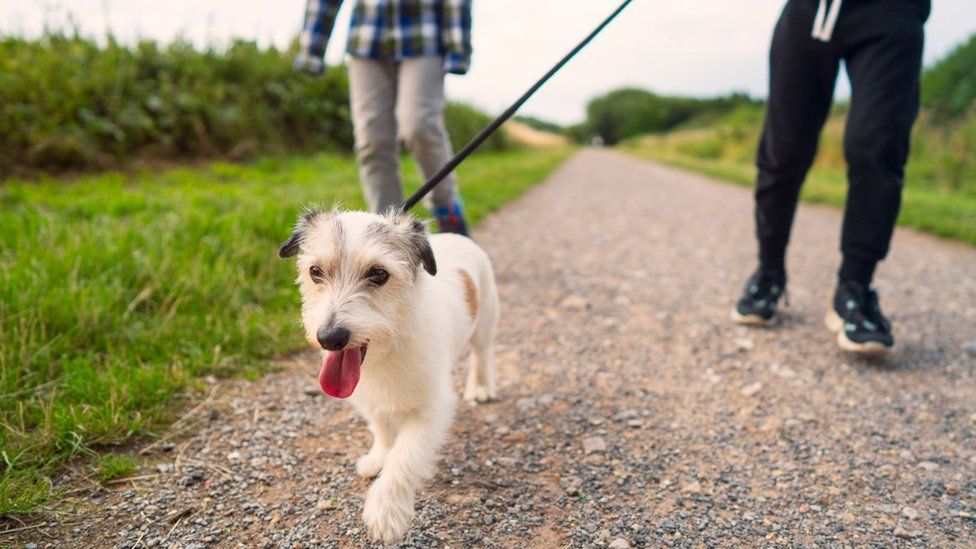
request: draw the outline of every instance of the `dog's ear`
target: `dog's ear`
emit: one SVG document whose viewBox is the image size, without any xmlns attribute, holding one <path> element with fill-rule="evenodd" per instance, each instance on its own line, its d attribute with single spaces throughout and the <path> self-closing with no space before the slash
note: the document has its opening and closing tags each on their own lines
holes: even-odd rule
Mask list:
<svg viewBox="0 0 976 549">
<path fill-rule="evenodd" d="M 418 220 L 414 219 L 411 224 L 411 244 L 420 263 L 428 273 L 432 276 L 436 275 L 437 269 L 433 251 L 430 243 L 426 224 Z"/>
<path fill-rule="evenodd" d="M 424 270 L 432 276 L 436 275 L 437 267 L 432 248 L 430 244 L 427 225 L 423 222 L 409 215 L 394 215 L 392 220 L 395 225 L 402 230 L 405 235 L 409 252 L 415 264 L 423 266 Z"/>
<path fill-rule="evenodd" d="M 317 217 L 323 213 L 313 208 L 307 208 L 301 215 L 291 236 L 285 242 L 280 245 L 278 252 L 279 257 L 283 259 L 293 257 L 298 255 L 306 231 L 315 219 Z"/>
<path fill-rule="evenodd" d="M 278 251 L 279 258 L 283 259 L 293 257 L 297 255 L 299 251 L 301 242 L 304 236 L 302 230 L 296 229 L 289 238 L 289 239 L 280 245 Z"/>
</svg>

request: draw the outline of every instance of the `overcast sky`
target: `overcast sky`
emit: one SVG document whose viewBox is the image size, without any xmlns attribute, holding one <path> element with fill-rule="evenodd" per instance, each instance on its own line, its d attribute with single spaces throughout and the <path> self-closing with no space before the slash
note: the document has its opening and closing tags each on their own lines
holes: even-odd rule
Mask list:
<svg viewBox="0 0 976 549">
<path fill-rule="evenodd" d="M 766 91 L 766 57 L 770 33 L 785 0 L 703 0 L 678 2 L 671 0 L 635 0 L 625 13 L 524 108 L 522 112 L 568 124 L 582 119 L 587 99 L 620 86 L 639 86 L 663 93 L 706 95 L 743 91 L 762 96 Z M 0 0 L 0 32 L 34 36 L 47 25 L 63 26 L 70 16 L 84 34 L 102 37 L 109 28 L 123 42 L 149 37 L 166 43 L 180 35 L 198 44 L 222 44 L 232 37 L 252 38 L 263 44 L 287 45 L 300 28 L 305 0 Z M 467 101 L 493 112 L 501 111 L 616 6 L 618 0 L 475 0 L 474 31 L 475 56 L 472 71 L 465 77 L 449 76 L 448 93 L 452 98 Z M 976 0 L 933 0 L 933 14 L 927 26 L 926 61 L 935 60 L 976 31 Z M 346 0 L 327 58 L 333 64 L 341 62 L 351 0 Z M 846 77 L 842 79 L 837 93 L 847 95 Z"/>
</svg>

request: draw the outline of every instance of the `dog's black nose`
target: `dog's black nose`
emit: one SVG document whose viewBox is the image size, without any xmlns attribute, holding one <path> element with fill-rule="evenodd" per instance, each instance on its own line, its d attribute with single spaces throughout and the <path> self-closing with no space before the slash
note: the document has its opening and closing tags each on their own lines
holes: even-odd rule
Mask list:
<svg viewBox="0 0 976 549">
<path fill-rule="evenodd" d="M 333 327 L 329 328 L 323 327 L 317 331 L 317 339 L 323 349 L 334 351 L 341 350 L 346 347 L 349 342 L 351 334 L 348 329 L 341 327 Z"/>
</svg>

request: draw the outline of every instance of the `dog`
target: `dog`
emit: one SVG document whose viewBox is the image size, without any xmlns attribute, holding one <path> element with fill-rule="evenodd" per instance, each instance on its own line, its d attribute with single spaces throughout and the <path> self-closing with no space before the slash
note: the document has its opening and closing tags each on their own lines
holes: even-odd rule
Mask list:
<svg viewBox="0 0 976 549">
<path fill-rule="evenodd" d="M 355 463 L 357 473 L 364 478 L 377 477 L 367 491 L 362 517 L 373 540 L 391 544 L 402 539 L 413 517 L 416 491 L 433 475 L 440 448 L 447 437 L 456 403 L 451 374 L 454 365 L 468 345 L 472 351 L 463 398 L 473 402 L 486 402 L 497 397 L 492 360 L 500 306 L 492 266 L 487 254 L 469 238 L 452 234 L 429 235 L 426 224 L 406 214 L 375 214 L 334 209 L 327 213 L 310 208 L 301 217 L 292 235 L 279 249 L 280 258 L 296 257 L 302 305 L 301 319 L 307 341 L 322 350 L 323 360 L 318 379 L 321 388 L 327 395 L 348 400 L 366 420 L 373 437 L 372 448 Z"/>
</svg>

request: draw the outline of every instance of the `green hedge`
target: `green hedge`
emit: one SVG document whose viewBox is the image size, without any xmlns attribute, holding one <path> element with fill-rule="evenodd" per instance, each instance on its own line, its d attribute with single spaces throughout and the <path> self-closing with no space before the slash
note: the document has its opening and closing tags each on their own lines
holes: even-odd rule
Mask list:
<svg viewBox="0 0 976 549">
<path fill-rule="evenodd" d="M 925 70 L 922 80 L 922 104 L 932 115 L 935 120 L 939 122 L 960 118 L 966 115 L 976 101 L 976 33 L 965 42 L 958 46 L 944 58 Z"/>
<path fill-rule="evenodd" d="M 451 139 L 453 150 L 458 151 L 472 139 L 493 120 L 493 117 L 465 104 L 456 102 L 448 102 L 445 111 L 445 122 Z M 515 148 L 513 142 L 504 131 L 497 131 L 478 150 L 482 152 L 493 151 L 498 152 Z"/>
<path fill-rule="evenodd" d="M 599 136 L 609 145 L 644 134 L 670 131 L 681 125 L 697 120 L 702 121 L 718 119 L 736 108 L 760 104 L 745 94 L 733 94 L 728 96 L 703 99 L 687 97 L 676 97 L 662 96 L 645 90 L 633 88 L 621 88 L 592 99 L 587 106 L 587 117 L 583 123 L 568 129 L 569 136 L 579 142 L 588 142 L 592 136 Z"/>
<path fill-rule="evenodd" d="M 254 154 L 332 150 L 349 151 L 352 146 L 346 71 L 340 67 L 330 69 L 324 77 L 313 77 L 292 71 L 293 49 L 260 48 L 252 42 L 235 41 L 226 48 L 200 50 L 181 40 L 165 46 L 146 40 L 130 47 L 109 38 L 103 44 L 75 35 L 53 34 L 34 40 L 0 36 L 0 176 L 38 171 L 85 170 L 115 167 L 136 158 L 171 159 L 216 158 L 240 159 Z M 465 105 L 450 104 L 447 124 L 456 148 L 461 146 L 490 120 L 489 116 Z M 484 148 L 490 150 L 508 149 L 510 144 L 504 135 L 497 135 Z"/>
</svg>

